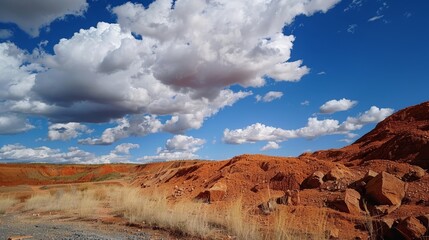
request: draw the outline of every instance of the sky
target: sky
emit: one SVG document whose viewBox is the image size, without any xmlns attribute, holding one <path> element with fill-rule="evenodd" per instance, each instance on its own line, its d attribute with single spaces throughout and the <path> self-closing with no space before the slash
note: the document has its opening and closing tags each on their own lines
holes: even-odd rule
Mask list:
<svg viewBox="0 0 429 240">
<path fill-rule="evenodd" d="M 263 154 L 281 156 L 297 156 L 301 153 L 346 146 L 374 128 L 376 124 L 400 109 L 428 100 L 429 32 L 428 2 L 419 0 L 400 1 L 386 0 L 259 0 L 255 1 L 205 0 L 108 1 L 104 0 L 0 0 L 0 162 L 91 163 L 114 163 L 123 162 L 142 163 L 183 159 L 228 159 L 239 154 Z"/>
</svg>

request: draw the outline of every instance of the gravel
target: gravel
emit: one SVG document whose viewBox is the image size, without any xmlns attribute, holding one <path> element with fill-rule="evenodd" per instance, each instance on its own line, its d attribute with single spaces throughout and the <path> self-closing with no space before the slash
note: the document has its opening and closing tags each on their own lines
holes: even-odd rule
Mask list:
<svg viewBox="0 0 429 240">
<path fill-rule="evenodd" d="M 58 219 L 33 218 L 29 219 L 11 214 L 0 215 L 0 239 L 7 239 L 12 236 L 32 236 L 31 240 L 35 239 L 46 240 L 54 239 L 69 240 L 120 240 L 155 239 L 149 234 L 144 232 L 132 231 L 122 228 L 121 230 L 120 226 L 113 226 L 105 225 L 101 229 L 86 222 L 75 222 L 61 221 Z"/>
</svg>

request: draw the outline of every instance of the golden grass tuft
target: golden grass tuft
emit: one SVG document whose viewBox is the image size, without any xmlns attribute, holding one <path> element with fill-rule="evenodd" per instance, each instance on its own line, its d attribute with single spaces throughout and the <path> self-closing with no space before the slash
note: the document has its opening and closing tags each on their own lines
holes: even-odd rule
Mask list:
<svg viewBox="0 0 429 240">
<path fill-rule="evenodd" d="M 208 215 L 208 211 L 205 204 L 191 201 L 183 201 L 173 204 L 168 204 L 167 200 L 164 194 L 153 194 L 150 196 L 145 196 L 140 193 L 139 189 L 133 188 L 115 188 L 110 191 L 110 201 L 115 212 L 121 215 L 131 223 L 144 224 L 155 226 L 162 228 L 169 229 L 180 235 L 189 235 L 203 237 L 211 236 L 214 232 L 210 225 Z"/>
<path fill-rule="evenodd" d="M 34 210 L 43 212 L 52 211 L 63 211 L 69 213 L 76 214 L 79 216 L 90 216 L 94 213 L 98 206 L 99 202 L 96 198 L 95 191 L 78 191 L 74 190 L 70 191 L 58 190 L 54 192 L 35 195 L 31 197 L 26 201 L 24 209 L 27 210 Z"/>
<path fill-rule="evenodd" d="M 310 216 L 304 207 L 296 207 L 292 213 L 289 208 L 283 208 L 276 212 L 274 217 L 275 219 L 272 233 L 268 235 L 268 239 L 279 240 L 311 239 L 318 240 L 322 240 L 329 239 L 327 228 L 327 214 L 326 209 L 314 209 Z"/>
<path fill-rule="evenodd" d="M 7 209 L 11 207 L 18 202 L 18 200 L 13 198 L 9 196 L 5 197 L 6 196 L 0 196 L 0 214 L 5 214 Z"/>
</svg>

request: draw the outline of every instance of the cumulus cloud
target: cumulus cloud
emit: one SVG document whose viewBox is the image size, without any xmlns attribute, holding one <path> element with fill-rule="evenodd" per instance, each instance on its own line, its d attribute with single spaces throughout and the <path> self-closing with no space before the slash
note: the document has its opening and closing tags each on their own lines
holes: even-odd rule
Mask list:
<svg viewBox="0 0 429 240">
<path fill-rule="evenodd" d="M 134 115 L 128 118 L 126 117 L 117 120 L 117 126 L 104 130 L 100 138 L 93 138 L 81 139 L 78 141 L 80 144 L 95 145 L 108 145 L 113 143 L 119 140 L 132 136 L 143 136 L 147 135 L 151 133 L 155 133 L 159 131 L 162 125 L 160 121 L 154 116 Z"/>
<path fill-rule="evenodd" d="M 125 143 L 117 146 L 115 149 L 108 154 L 98 156 L 92 153 L 84 151 L 75 147 L 71 147 L 66 151 L 62 151 L 59 149 L 55 149 L 44 146 L 32 148 L 26 147 L 20 144 L 13 144 L 5 145 L 0 148 L 0 162 L 33 162 L 56 163 L 65 163 L 88 164 L 113 163 L 118 162 L 132 162 L 129 154 L 129 150 L 140 147 L 136 144 Z"/>
<path fill-rule="evenodd" d="M 71 123 L 64 123 L 51 124 L 48 128 L 48 136 L 49 140 L 61 140 L 63 141 L 68 140 L 79 137 L 82 133 L 89 133 L 93 131 L 89 129 L 88 128 L 88 127 L 82 124 L 74 122 L 69 122 Z"/>
<path fill-rule="evenodd" d="M 328 101 L 321 106 L 320 109 L 320 113 L 329 114 L 341 111 L 345 111 L 350 109 L 356 105 L 359 102 L 351 100 L 343 98 L 344 99 L 336 100 L 332 100 Z"/>
<path fill-rule="evenodd" d="M 0 115 L 0 135 L 9 134 L 15 134 L 23 132 L 30 130 L 34 128 L 35 127 L 31 124 L 24 118 L 20 116 L 12 114 L 7 114 L 9 115 Z"/>
<path fill-rule="evenodd" d="M 67 15 L 82 15 L 88 7 L 86 0 L 75 0 L 71 1 L 67 0 L 34 0 L 30 1 L 22 0 L 2 0 L 0 3 L 0 22 L 9 22 L 17 24 L 20 28 L 33 37 L 38 37 L 40 28 L 47 26 L 56 19 L 62 19 Z"/>
<path fill-rule="evenodd" d="M 7 29 L 0 29 L 0 39 L 7 39 L 13 36 L 13 32 L 11 30 Z"/>
<path fill-rule="evenodd" d="M 146 7 L 140 4 L 126 3 L 111 10 L 117 17 L 117 24 L 100 22 L 96 26 L 81 30 L 68 39 L 64 38 L 54 46 L 52 54 L 40 53 L 35 60 L 28 61 L 28 55 L 11 44 L 2 44 L 0 50 L 0 68 L 8 70 L 0 78 L 0 104 L 4 112 L 14 112 L 26 115 L 47 117 L 52 123 L 75 123 L 119 121 L 118 126 L 106 129 L 100 137 L 80 140 L 85 144 L 109 144 L 129 136 L 140 136 L 160 131 L 178 134 L 190 129 L 199 129 L 206 119 L 243 98 L 249 96 L 252 92 L 235 92 L 228 88 L 234 85 L 249 87 L 264 86 L 266 77 L 278 81 L 297 81 L 310 70 L 300 60 L 289 62 L 295 36 L 286 36 L 281 32 L 284 26 L 292 23 L 294 18 L 299 15 L 309 16 L 317 12 L 326 12 L 340 0 L 257 1 L 247 2 L 185 0 L 177 1 L 159 0 Z M 46 26 L 52 21 L 70 14 L 78 15 L 83 13 L 87 7 L 86 1 L 81 0 L 70 2 L 37 0 L 34 8 L 8 0 L 0 8 L 0 21 L 12 21 L 34 36 L 38 34 L 40 27 Z M 156 119 L 152 119 L 154 126 L 149 126 L 147 131 L 133 127 L 133 123 L 127 121 L 134 116 L 159 116 L 168 120 L 162 125 Z M 6 8 L 9 14 L 1 14 Z M 41 64 L 26 64 L 35 61 Z"/>
<path fill-rule="evenodd" d="M 175 114 L 163 125 L 162 129 L 165 131 L 176 134 L 184 132 L 189 129 L 200 129 L 205 119 L 217 113 L 218 111 L 227 106 L 232 106 L 235 102 L 252 94 L 251 92 L 242 92 L 242 91 L 235 93 L 230 90 L 222 90 L 220 95 L 211 101 L 207 99 L 196 100 L 188 102 L 176 99 L 175 105 L 179 108 L 187 108 L 187 110 L 183 109 L 183 113 Z M 179 107 L 178 104 L 182 105 Z"/>
<path fill-rule="evenodd" d="M 195 153 L 207 142 L 203 139 L 195 138 L 191 136 L 180 135 L 176 135 L 172 138 L 167 140 L 166 145 L 162 148 L 158 148 L 157 155 L 153 156 L 145 156 L 137 160 L 144 161 L 163 161 L 183 159 L 195 159 L 199 157 Z"/>
<path fill-rule="evenodd" d="M 370 109 L 357 117 L 348 117 L 341 125 L 338 120 L 330 119 L 319 120 L 319 119 L 313 117 L 309 118 L 306 126 L 298 129 L 290 130 L 286 130 L 269 126 L 259 123 L 253 124 L 243 129 L 237 129 L 233 130 L 225 129 L 223 135 L 224 142 L 231 144 L 236 144 L 253 143 L 261 141 L 280 142 L 296 138 L 303 138 L 312 139 L 321 136 L 327 135 L 342 134 L 349 138 L 353 138 L 357 136 L 350 131 L 361 129 L 365 124 L 380 122 L 393 113 L 393 109 L 387 108 L 379 108 L 373 105 Z"/>
<path fill-rule="evenodd" d="M 121 6 L 113 8 L 113 12 L 117 15 L 119 24 L 126 29 L 141 35 L 157 43 L 156 56 L 157 60 L 152 67 L 154 76 L 165 84 L 184 91 L 192 90 L 196 96 L 205 96 L 212 97 L 218 94 L 219 88 L 235 84 L 240 84 L 244 86 L 260 86 L 264 84 L 263 76 L 267 75 L 278 81 L 296 81 L 309 71 L 300 61 L 288 62 L 294 36 L 286 36 L 281 33 L 285 24 L 290 24 L 297 15 L 310 15 L 318 11 L 326 11 L 335 5 L 338 0 L 318 1 L 254 1 L 250 2 L 212 1 L 176 1 L 172 7 L 173 2 L 168 0 L 161 0 L 153 3 L 147 8 L 140 4 L 127 3 Z"/>
<path fill-rule="evenodd" d="M 345 131 L 351 131 L 360 129 L 365 125 L 369 123 L 376 123 L 381 121 L 392 114 L 393 114 L 394 110 L 390 108 L 379 108 L 375 106 L 372 106 L 369 110 L 357 117 L 348 117 L 341 125 L 341 129 Z"/>
<path fill-rule="evenodd" d="M 129 143 L 124 143 L 115 147 L 113 153 L 118 154 L 129 154 L 132 149 L 138 148 L 141 147 L 137 144 Z"/>
<path fill-rule="evenodd" d="M 0 43 L 0 100 L 14 100 L 21 99 L 29 95 L 30 90 L 34 84 L 36 75 L 34 72 L 41 69 L 38 64 L 29 64 L 28 62 L 31 57 L 29 54 L 22 50 L 12 43 L 7 42 L 5 43 Z"/>
<path fill-rule="evenodd" d="M 259 95 L 256 95 L 255 97 L 258 102 L 261 101 L 266 102 L 270 102 L 280 98 L 284 95 L 283 94 L 282 92 L 274 91 L 270 91 L 263 96 Z"/>
<path fill-rule="evenodd" d="M 269 141 L 266 145 L 261 148 L 261 151 L 265 151 L 270 150 L 279 149 L 280 147 L 278 143 L 271 141 Z"/>
</svg>

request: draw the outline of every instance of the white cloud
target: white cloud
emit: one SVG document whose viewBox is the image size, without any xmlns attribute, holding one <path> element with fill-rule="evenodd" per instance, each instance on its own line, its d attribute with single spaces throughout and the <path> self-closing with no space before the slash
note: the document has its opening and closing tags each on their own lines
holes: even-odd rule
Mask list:
<svg viewBox="0 0 429 240">
<path fill-rule="evenodd" d="M 199 129 L 205 120 L 226 107 L 251 94 L 251 92 L 234 92 L 228 88 L 233 85 L 250 86 L 264 86 L 266 77 L 279 81 L 296 81 L 309 71 L 300 60 L 289 62 L 295 36 L 286 36 L 281 32 L 284 26 L 292 23 L 297 15 L 309 16 L 317 12 L 326 12 L 340 0 L 255 1 L 249 2 L 186 0 L 176 1 L 173 9 L 171 0 L 157 0 L 147 8 L 139 4 L 128 3 L 111 9 L 118 16 L 118 24 L 98 23 L 96 27 L 81 30 L 68 39 L 62 39 L 53 48 L 53 54 L 37 52 L 36 56 L 30 55 L 8 43 L 0 45 L 0 67 L 3 73 L 0 77 L 0 104 L 5 114 L 13 112 L 25 115 L 42 116 L 56 123 L 108 122 L 116 119 L 120 122 L 117 127 L 106 129 L 99 138 L 80 140 L 83 144 L 108 144 L 130 136 L 141 136 L 159 131 L 182 133 L 189 129 Z M 38 34 L 40 28 L 47 25 L 52 21 L 70 14 L 81 15 L 89 5 L 83 0 L 68 2 L 49 0 L 45 1 L 35 0 L 32 5 L 18 6 L 20 1 L 3 1 L 0 12 L 8 10 L 7 14 L 0 14 L 0 21 L 12 21 L 34 36 Z M 135 115 L 158 116 L 169 119 L 162 125 L 153 119 L 154 126 L 148 126 L 148 130 L 136 129 L 127 119 Z M 131 131 L 123 127 L 130 125 Z"/>
<path fill-rule="evenodd" d="M 49 140 L 63 140 L 61 141 L 69 140 L 75 138 L 79 136 L 83 133 L 90 133 L 91 131 L 88 127 L 82 124 L 74 122 L 69 122 L 71 123 L 63 123 L 51 124 L 48 128 L 48 136 Z"/>
<path fill-rule="evenodd" d="M 170 120 L 169 120 L 163 125 L 162 130 L 168 132 L 177 134 L 178 133 L 182 133 L 189 129 L 200 129 L 205 119 L 214 115 L 220 110 L 227 106 L 232 106 L 236 102 L 241 99 L 251 95 L 251 92 L 242 92 L 242 91 L 235 93 L 229 89 L 227 90 L 222 90 L 220 95 L 211 101 L 207 99 L 203 99 L 191 101 L 187 101 L 186 99 L 180 99 L 176 98 L 174 103 L 173 103 L 168 107 L 177 107 L 178 110 L 183 108 L 182 113 L 173 114 Z"/>
<path fill-rule="evenodd" d="M 88 164 L 113 163 L 118 162 L 132 162 L 129 155 L 129 150 L 140 147 L 136 144 L 125 143 L 117 146 L 115 149 L 108 154 L 98 156 L 92 153 L 81 150 L 75 147 L 71 147 L 66 151 L 62 151 L 59 149 L 53 149 L 45 146 L 30 148 L 24 146 L 20 144 L 13 144 L 5 145 L 0 148 L 0 162 L 32 162 L 55 163 L 65 163 Z"/>
<path fill-rule="evenodd" d="M 348 32 L 354 34 L 356 30 L 356 28 L 359 26 L 356 24 L 352 24 L 348 26 L 347 31 Z"/>
<path fill-rule="evenodd" d="M 344 10 L 344 12 L 346 12 L 353 9 L 358 9 L 363 6 L 363 0 L 353 0 Z"/>
<path fill-rule="evenodd" d="M 372 17 L 368 19 L 368 22 L 372 22 L 380 19 L 384 17 L 384 15 L 379 15 Z"/>
<path fill-rule="evenodd" d="M 283 94 L 282 92 L 275 91 L 271 91 L 267 93 L 266 93 L 263 97 L 259 95 L 255 96 L 255 97 L 258 102 L 261 101 L 266 102 L 270 102 L 280 98 L 284 95 Z"/>
<path fill-rule="evenodd" d="M 216 96 L 220 88 L 234 84 L 240 84 L 244 86 L 260 86 L 264 84 L 263 76 L 267 75 L 279 81 L 296 81 L 309 71 L 300 61 L 288 62 L 294 36 L 286 36 L 281 33 L 284 25 L 290 24 L 297 15 L 310 15 L 319 11 L 325 12 L 336 4 L 339 0 L 319 1 L 263 1 L 241 2 L 223 1 L 219 2 L 211 1 L 176 1 L 173 9 L 171 1 L 163 0 L 154 2 L 147 8 L 140 4 L 127 3 L 121 6 L 113 8 L 113 12 L 117 15 L 119 24 L 126 29 L 141 35 L 155 42 L 157 46 L 155 50 L 157 60 L 151 68 L 155 77 L 165 84 L 184 91 L 191 91 L 198 96 Z"/>
<path fill-rule="evenodd" d="M 13 32 L 11 30 L 7 29 L 0 29 L 0 39 L 7 39 L 13 36 Z"/>
<path fill-rule="evenodd" d="M 373 106 L 369 110 L 357 117 L 348 117 L 347 120 L 340 124 L 338 120 L 330 119 L 319 120 L 313 117 L 309 118 L 306 126 L 298 129 L 290 130 L 286 130 L 269 126 L 259 123 L 253 124 L 243 129 L 237 129 L 233 130 L 225 129 L 223 135 L 224 142 L 231 144 L 236 144 L 253 143 L 261 141 L 280 142 L 296 138 L 303 138 L 312 139 L 321 136 L 339 134 L 344 135 L 348 138 L 353 138 L 357 136 L 350 131 L 358 130 L 367 124 L 380 122 L 393 113 L 393 109 L 387 108 L 380 108 Z"/>
<path fill-rule="evenodd" d="M 387 117 L 393 114 L 394 110 L 390 108 L 379 108 L 375 106 L 372 106 L 369 110 L 357 117 L 348 117 L 341 125 L 341 129 L 347 131 L 351 131 L 360 129 L 365 125 L 369 123 L 377 123 L 383 120 Z"/>
<path fill-rule="evenodd" d="M 280 147 L 278 143 L 271 141 L 269 141 L 266 145 L 261 148 L 261 151 L 265 151 L 270 150 L 279 149 Z"/>
<path fill-rule="evenodd" d="M 86 0 L 75 0 L 71 1 L 67 0 L 34 0 L 30 1 L 22 0 L 2 0 L 0 3 L 0 22 L 9 22 L 17 24 L 19 27 L 33 37 L 38 37 L 40 28 L 47 26 L 56 19 L 62 19 L 67 15 L 82 15 L 88 7 Z"/>
<path fill-rule="evenodd" d="M 195 153 L 207 142 L 203 139 L 195 138 L 191 136 L 180 135 L 176 135 L 172 138 L 167 140 L 166 144 L 165 144 L 164 148 L 158 148 L 156 156 L 145 156 L 137 160 L 144 161 L 163 161 L 185 159 L 183 160 L 191 159 L 195 159 L 199 157 Z"/>
<path fill-rule="evenodd" d="M 113 153 L 120 154 L 129 154 L 131 149 L 139 148 L 140 147 L 139 144 L 125 143 L 124 143 L 115 147 Z"/>
<path fill-rule="evenodd" d="M 154 116 L 150 116 L 134 115 L 128 118 L 126 117 L 120 119 L 116 121 L 118 125 L 112 128 L 109 128 L 105 130 L 100 138 L 90 139 L 92 138 L 82 139 L 78 141 L 80 144 L 99 145 L 108 145 L 113 143 L 119 140 L 132 136 L 143 136 L 147 135 L 151 133 L 155 133 L 159 131 L 162 125 L 160 121 Z"/>
<path fill-rule="evenodd" d="M 316 74 L 320 75 L 326 75 L 326 72 L 324 71 L 322 71 Z"/>
<path fill-rule="evenodd" d="M 328 101 L 321 106 L 319 110 L 320 110 L 320 113 L 329 114 L 341 111 L 345 111 L 350 109 L 355 106 L 358 102 L 356 101 L 351 100 L 343 98 L 344 99 L 336 100 L 332 100 Z"/>
<path fill-rule="evenodd" d="M 7 114 L 9 115 L 0 115 L 0 135 L 7 134 L 15 134 L 23 132 L 30 130 L 34 128 L 35 127 L 31 124 L 24 118 L 20 116 L 12 114 Z"/>
<path fill-rule="evenodd" d="M 310 104 L 311 103 L 307 100 L 304 101 L 300 103 L 302 106 L 309 106 Z"/>
<path fill-rule="evenodd" d="M 7 42 L 5 43 L 0 43 L 0 100 L 15 100 L 24 98 L 28 96 L 30 91 L 34 84 L 36 74 L 32 72 L 34 72 L 40 68 L 37 64 L 29 64 L 28 61 L 30 60 L 31 56 L 24 51 L 18 48 L 12 43 Z"/>
</svg>

